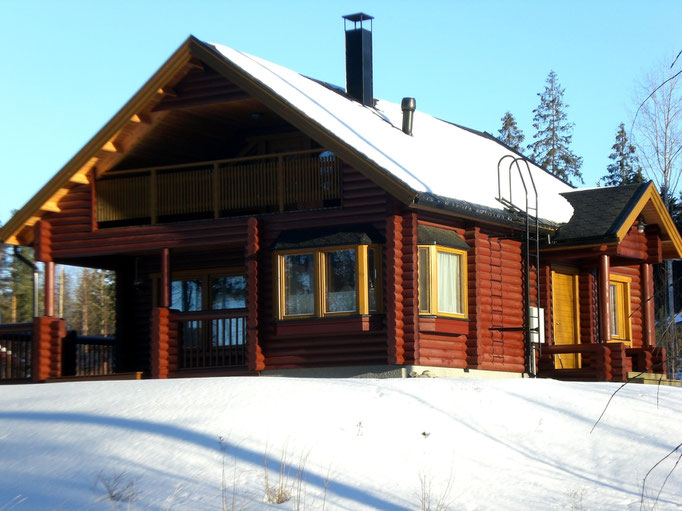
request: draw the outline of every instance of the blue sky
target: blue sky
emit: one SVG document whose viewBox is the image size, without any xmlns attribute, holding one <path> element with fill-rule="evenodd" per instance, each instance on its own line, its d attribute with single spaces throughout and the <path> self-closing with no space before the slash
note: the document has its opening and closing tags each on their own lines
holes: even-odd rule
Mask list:
<svg viewBox="0 0 682 511">
<path fill-rule="evenodd" d="M 374 96 L 396 102 L 405 96 L 415 96 L 418 109 L 448 121 L 496 134 L 506 110 L 513 112 L 529 144 L 532 136 L 532 110 L 537 106 L 548 72 L 553 69 L 565 90 L 569 121 L 575 123 L 572 151 L 584 158 L 583 171 L 586 186 L 592 186 L 605 172 L 618 123 L 628 122 L 642 96 L 636 94 L 636 84 L 647 72 L 682 49 L 678 26 L 682 16 L 681 1 L 477 1 L 314 1 L 146 0 L 113 2 L 0 0 L 0 60 L 3 65 L 0 94 L 0 221 L 7 222 L 11 210 L 19 208 L 95 134 L 191 33 L 203 40 L 221 43 L 291 68 L 303 74 L 341 85 L 345 84 L 343 25 L 342 15 L 362 11 L 374 16 Z"/>
</svg>

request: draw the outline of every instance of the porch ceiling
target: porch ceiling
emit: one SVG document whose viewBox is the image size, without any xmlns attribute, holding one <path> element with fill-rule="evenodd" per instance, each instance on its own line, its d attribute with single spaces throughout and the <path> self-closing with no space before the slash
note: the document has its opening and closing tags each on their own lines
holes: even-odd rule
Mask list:
<svg viewBox="0 0 682 511">
<path fill-rule="evenodd" d="M 246 97 L 233 101 L 180 109 L 169 111 L 163 117 L 139 142 L 128 150 L 125 155 L 110 172 L 121 170 L 231 158 L 240 154 L 240 150 L 245 146 L 249 137 L 255 134 L 287 132 L 295 130 L 291 125 L 270 111 L 259 101 L 253 98 Z"/>
</svg>

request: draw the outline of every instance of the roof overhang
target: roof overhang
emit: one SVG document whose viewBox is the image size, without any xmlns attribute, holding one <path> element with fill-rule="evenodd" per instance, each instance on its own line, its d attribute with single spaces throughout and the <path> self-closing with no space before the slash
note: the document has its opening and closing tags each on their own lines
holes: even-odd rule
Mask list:
<svg viewBox="0 0 682 511">
<path fill-rule="evenodd" d="M 598 236 L 574 237 L 557 243 L 543 249 L 543 252 L 551 252 L 592 249 L 598 251 L 603 251 L 609 246 L 617 245 L 624 240 L 630 230 L 637 221 L 641 220 L 648 225 L 657 225 L 660 231 L 664 259 L 675 259 L 682 258 L 682 239 L 678 230 L 662 199 L 658 193 L 653 183 L 650 182 L 642 185 L 618 216 L 608 231 Z M 579 189 L 572 193 L 580 193 Z"/>
<path fill-rule="evenodd" d="M 180 47 L 142 87 L 124 107 L 119 110 L 109 122 L 52 178 L 0 229 L 0 242 L 13 245 L 29 245 L 33 240 L 32 228 L 42 217 L 45 212 L 59 212 L 58 202 L 76 185 L 89 183 L 89 175 L 98 162 L 97 153 L 103 150 L 107 151 L 113 139 L 131 121 L 135 122 L 139 111 L 159 94 L 159 90 L 165 85 L 190 61 L 190 47 L 194 38 L 190 37 Z"/>
<path fill-rule="evenodd" d="M 257 80 L 219 53 L 210 45 L 190 36 L 159 69 L 92 139 L 11 218 L 0 230 L 0 242 L 13 245 L 30 245 L 33 241 L 33 227 L 46 212 L 59 212 L 59 201 L 75 186 L 89 183 L 91 172 L 99 162 L 98 153 L 116 150 L 114 141 L 123 128 L 131 122 L 139 122 L 139 114 L 144 107 L 156 99 L 167 85 L 195 58 L 210 66 L 260 101 L 274 112 L 284 118 L 298 129 L 332 151 L 345 161 L 396 198 L 405 204 L 411 204 L 416 194 L 411 188 L 341 140 L 333 133 L 278 96 L 276 92 Z"/>
<path fill-rule="evenodd" d="M 663 247 L 663 257 L 666 259 L 675 259 L 682 258 L 682 239 L 678 230 L 673 220 L 662 199 L 658 193 L 653 183 L 649 183 L 648 187 L 624 219 L 622 223 L 616 232 L 616 236 L 620 242 L 622 241 L 636 220 L 641 217 L 646 224 L 655 224 L 659 226 L 661 232 Z"/>
</svg>

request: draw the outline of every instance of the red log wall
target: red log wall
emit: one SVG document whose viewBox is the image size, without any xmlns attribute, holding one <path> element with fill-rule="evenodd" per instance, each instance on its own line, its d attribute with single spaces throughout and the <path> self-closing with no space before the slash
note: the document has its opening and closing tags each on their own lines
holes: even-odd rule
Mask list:
<svg viewBox="0 0 682 511">
<path fill-rule="evenodd" d="M 62 358 L 62 340 L 66 335 L 66 329 L 64 320 L 48 317 L 34 317 L 33 344 L 32 380 L 36 382 L 44 381 L 50 378 L 56 378 L 61 376 L 62 372 L 61 364 Z"/>
<path fill-rule="evenodd" d="M 151 374 L 152 378 L 168 378 L 169 374 L 169 309 L 162 307 L 156 307 L 152 310 L 151 323 Z"/>
<path fill-rule="evenodd" d="M 469 367 L 480 369 L 519 372 L 525 371 L 525 356 L 524 335 L 522 331 L 511 331 L 506 329 L 522 327 L 524 322 L 523 277 L 520 242 L 502 238 L 494 233 L 484 233 L 479 227 L 465 233 L 468 244 L 474 243 L 469 255 L 469 285 L 475 288 L 469 292 L 469 319 L 471 323 L 467 344 L 467 359 Z"/>
</svg>

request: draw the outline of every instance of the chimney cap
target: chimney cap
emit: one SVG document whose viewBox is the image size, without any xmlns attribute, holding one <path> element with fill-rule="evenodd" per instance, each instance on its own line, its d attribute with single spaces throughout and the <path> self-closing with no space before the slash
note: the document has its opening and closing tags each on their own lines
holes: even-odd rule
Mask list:
<svg viewBox="0 0 682 511">
<path fill-rule="evenodd" d="M 359 13 L 351 14 L 343 16 L 342 17 L 344 20 L 344 29 L 348 30 L 350 29 L 346 28 L 346 22 L 349 21 L 353 23 L 352 27 L 350 30 L 354 30 L 358 28 L 358 23 L 360 24 L 360 28 L 362 29 L 363 21 L 369 20 L 370 24 L 370 28 L 371 30 L 372 21 L 374 17 L 364 13 L 360 12 Z"/>
<path fill-rule="evenodd" d="M 415 98 L 409 97 L 404 97 L 401 102 L 401 108 L 404 112 L 405 110 L 413 112 L 416 110 L 416 102 Z"/>
<path fill-rule="evenodd" d="M 370 20 L 374 19 L 374 17 L 364 13 L 360 12 L 359 13 L 351 14 L 343 16 L 342 17 L 343 19 L 354 22 L 360 22 L 364 20 Z"/>
</svg>

